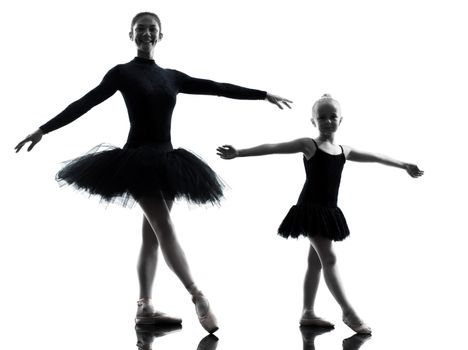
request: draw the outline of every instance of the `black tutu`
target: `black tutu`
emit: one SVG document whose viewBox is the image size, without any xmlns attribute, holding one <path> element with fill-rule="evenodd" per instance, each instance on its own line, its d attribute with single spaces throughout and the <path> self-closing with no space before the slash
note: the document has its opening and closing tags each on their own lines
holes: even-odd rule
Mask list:
<svg viewBox="0 0 468 350">
<path fill-rule="evenodd" d="M 192 153 L 182 148 L 174 149 L 169 145 L 147 145 L 131 148 L 120 148 L 109 145 L 99 145 L 81 157 L 65 162 L 65 166 L 57 173 L 56 178 L 61 185 L 72 185 L 77 189 L 85 191 L 91 195 L 96 195 L 104 202 L 116 202 L 124 206 L 131 206 L 143 196 L 157 196 L 162 194 L 166 199 L 179 199 L 183 198 L 193 204 L 218 203 L 223 195 L 223 182 L 211 168 L 201 159 Z"/>
<path fill-rule="evenodd" d="M 341 210 L 337 207 L 328 207 L 309 205 L 294 205 L 290 210 L 278 228 L 278 234 L 283 237 L 288 238 L 297 238 L 301 235 L 306 236 L 314 236 L 318 235 L 336 241 L 340 241 L 346 238 L 349 234 L 349 230 L 344 216 Z"/>
</svg>

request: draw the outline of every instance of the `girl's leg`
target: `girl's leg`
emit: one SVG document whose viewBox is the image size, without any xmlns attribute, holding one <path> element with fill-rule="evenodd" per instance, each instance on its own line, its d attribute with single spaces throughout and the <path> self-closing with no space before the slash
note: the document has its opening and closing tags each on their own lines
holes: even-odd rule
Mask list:
<svg viewBox="0 0 468 350">
<path fill-rule="evenodd" d="M 312 313 L 314 313 L 314 305 L 320 279 L 321 270 L 322 268 L 320 260 L 315 250 L 311 244 L 309 251 L 308 260 L 308 264 L 304 282 L 304 300 L 303 298 L 304 306 L 304 311 L 307 310 Z"/>
<path fill-rule="evenodd" d="M 309 251 L 308 260 L 308 264 L 304 282 L 304 287 L 303 302 L 304 304 L 302 317 L 299 324 L 306 326 L 310 326 L 333 327 L 333 324 L 316 316 L 314 308 L 315 300 L 318 288 L 322 266 L 319 257 L 311 244 Z"/>
<path fill-rule="evenodd" d="M 331 240 L 319 236 L 309 237 L 311 243 L 318 255 L 320 259 L 326 284 L 333 296 L 340 306 L 343 312 L 343 321 L 355 331 L 361 333 L 370 333 L 370 328 L 363 323 L 357 315 L 346 296 L 341 282 L 336 264 L 336 256 L 333 249 Z"/>
<path fill-rule="evenodd" d="M 177 276 L 192 296 L 200 322 L 207 331 L 212 332 L 218 329 L 214 315 L 211 313 L 208 301 L 203 295 L 196 285 L 191 274 L 184 252 L 178 241 L 170 215 L 170 209 L 164 197 L 162 195 L 155 197 L 145 197 L 140 199 L 139 203 L 144 212 L 146 218 L 156 236 L 164 258 L 169 267 Z"/>
</svg>

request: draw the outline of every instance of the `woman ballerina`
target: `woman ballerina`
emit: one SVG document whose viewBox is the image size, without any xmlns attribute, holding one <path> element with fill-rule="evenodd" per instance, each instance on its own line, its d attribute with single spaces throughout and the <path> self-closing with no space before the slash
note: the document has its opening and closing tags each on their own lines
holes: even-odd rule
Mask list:
<svg viewBox="0 0 468 350">
<path fill-rule="evenodd" d="M 218 202 L 223 192 L 222 184 L 212 169 L 198 157 L 182 148 L 174 149 L 171 143 L 171 118 L 178 93 L 214 95 L 237 99 L 266 100 L 281 108 L 290 104 L 289 100 L 261 91 L 209 80 L 193 78 L 176 70 L 161 68 L 153 60 L 155 46 L 162 38 L 160 17 L 150 12 L 141 12 L 133 18 L 129 35 L 137 49 L 137 56 L 130 62 L 117 65 L 106 74 L 101 83 L 23 140 L 15 148 L 17 152 L 29 141 L 28 152 L 47 134 L 72 122 L 92 108 L 112 96 L 117 90 L 121 92 L 125 101 L 130 121 L 130 129 L 127 141 L 123 148 L 116 147 L 98 148 L 67 163 L 57 174 L 57 180 L 98 196 L 106 202 L 118 201 L 125 206 L 137 201 L 143 211 L 142 245 L 137 266 L 140 290 L 140 298 L 137 303 L 136 324 L 180 324 L 182 320 L 155 310 L 151 299 L 159 246 L 169 267 L 178 277 L 191 296 L 201 325 L 210 333 L 218 330 L 218 324 L 207 299 L 194 281 L 184 252 L 177 238 L 170 212 L 175 199 L 184 198 L 192 203 L 201 204 Z"/>
</svg>

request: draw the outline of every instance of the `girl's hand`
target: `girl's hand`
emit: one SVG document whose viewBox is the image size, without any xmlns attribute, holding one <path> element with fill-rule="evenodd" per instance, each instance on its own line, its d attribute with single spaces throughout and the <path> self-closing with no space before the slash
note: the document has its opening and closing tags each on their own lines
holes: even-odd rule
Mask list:
<svg viewBox="0 0 468 350">
<path fill-rule="evenodd" d="M 217 155 L 221 157 L 223 159 L 232 159 L 237 157 L 238 156 L 238 152 L 235 148 L 230 145 L 223 145 L 222 147 L 218 147 L 217 150 Z"/>
<path fill-rule="evenodd" d="M 32 150 L 35 145 L 42 139 L 43 133 L 41 129 L 36 130 L 36 131 L 29 135 L 23 140 L 15 147 L 16 153 L 20 151 L 23 146 L 28 142 L 31 142 L 27 150 L 28 152 Z"/>
<path fill-rule="evenodd" d="M 267 93 L 266 98 L 267 101 L 276 105 L 281 109 L 283 109 L 283 107 L 281 104 L 281 103 L 288 107 L 290 110 L 291 108 L 288 103 L 292 103 L 293 102 L 289 100 L 276 95 L 273 95 L 269 93 Z"/>
<path fill-rule="evenodd" d="M 406 163 L 404 166 L 404 167 L 407 172 L 411 177 L 416 178 L 422 176 L 424 173 L 424 171 L 420 170 L 417 166 L 417 165 Z"/>
</svg>

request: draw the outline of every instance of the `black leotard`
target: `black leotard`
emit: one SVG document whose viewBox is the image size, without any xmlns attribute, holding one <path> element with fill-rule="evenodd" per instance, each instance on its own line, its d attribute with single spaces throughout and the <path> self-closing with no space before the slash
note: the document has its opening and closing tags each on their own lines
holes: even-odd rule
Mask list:
<svg viewBox="0 0 468 350">
<path fill-rule="evenodd" d="M 40 127 L 44 133 L 48 133 L 72 122 L 98 104 L 110 97 L 118 90 L 122 93 L 126 104 L 130 121 L 130 129 L 126 145 L 133 147 L 145 144 L 170 142 L 171 121 L 172 113 L 176 103 L 176 97 L 177 93 L 215 95 L 238 99 L 265 99 L 267 92 L 224 83 L 220 83 L 209 80 L 193 78 L 176 70 L 160 68 L 153 60 L 137 57 L 128 63 L 117 65 L 108 72 L 100 84 L 80 99 L 74 102 L 54 118 Z"/>
<path fill-rule="evenodd" d="M 309 159 L 303 158 L 306 175 L 306 180 L 304 186 L 296 204 L 291 208 L 279 227 L 278 234 L 286 238 L 291 237 L 297 238 L 299 235 L 310 236 L 314 236 L 319 235 L 329 239 L 337 241 L 342 240 L 349 235 L 349 230 L 344 215 L 337 205 L 337 201 L 342 171 L 346 160 L 341 146 L 342 152 L 337 155 L 332 155 L 325 152 L 318 147 L 317 143 L 313 140 L 316 147 L 315 154 Z"/>
<path fill-rule="evenodd" d="M 126 145 L 122 148 L 110 147 L 103 149 L 99 147 L 84 155 L 68 162 L 58 173 L 56 178 L 60 183 L 72 185 L 76 188 L 98 196 L 105 202 L 117 202 L 127 206 L 144 196 L 163 196 L 167 199 L 184 198 L 195 204 L 217 203 L 223 195 L 223 184 L 213 170 L 197 156 L 182 148 L 173 149 L 171 142 L 171 120 L 177 93 L 215 95 L 239 99 L 265 99 L 267 92 L 214 81 L 194 78 L 175 70 L 161 68 L 152 60 L 137 57 L 128 63 L 115 66 L 105 76 L 100 84 L 80 99 L 72 103 L 61 113 L 39 128 L 46 134 L 72 122 L 92 108 L 110 97 L 118 90 L 122 93 L 126 104 L 130 121 L 130 129 Z"/>
</svg>

